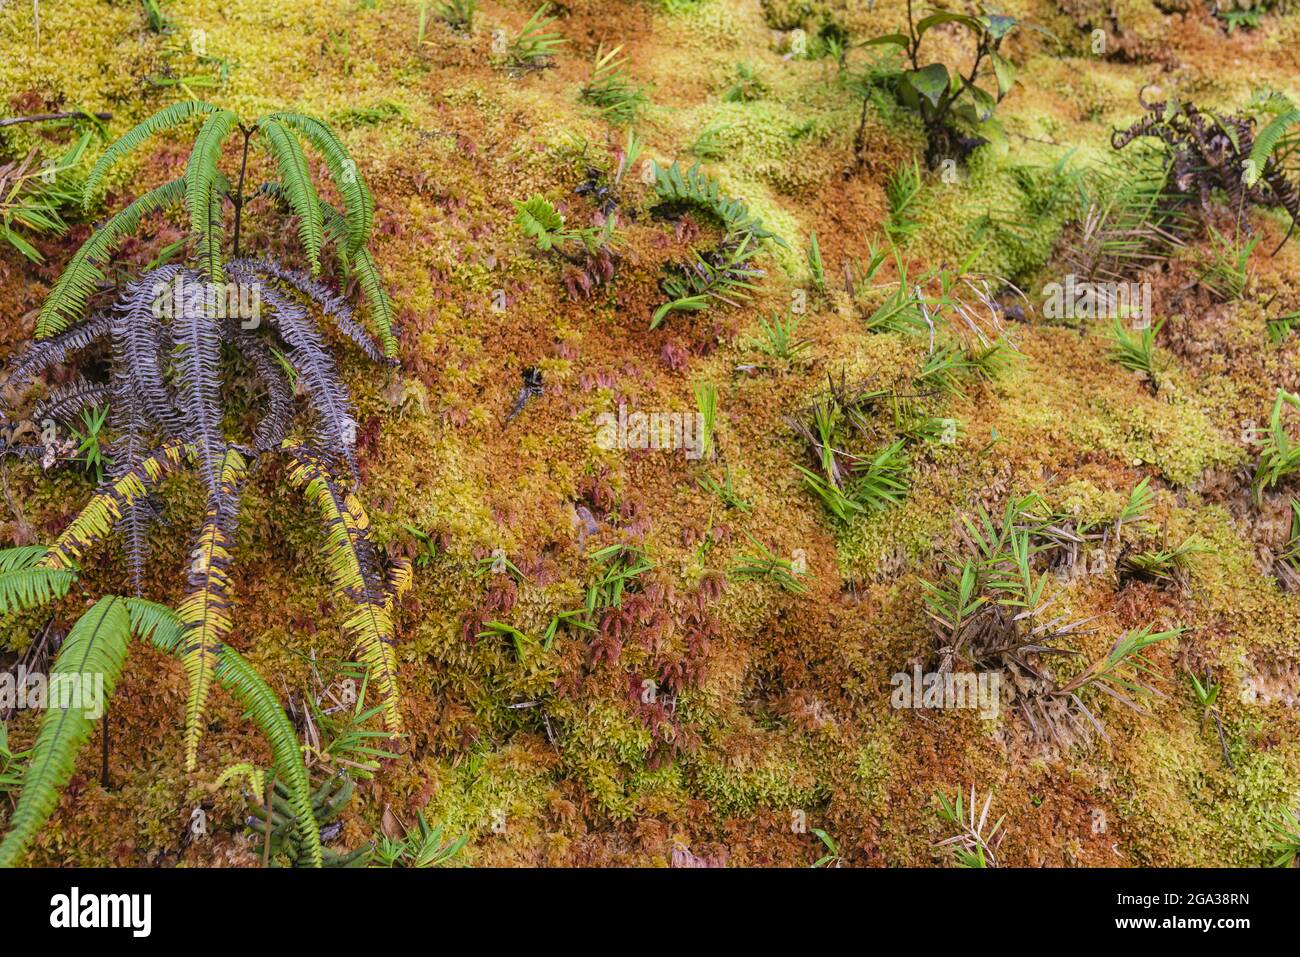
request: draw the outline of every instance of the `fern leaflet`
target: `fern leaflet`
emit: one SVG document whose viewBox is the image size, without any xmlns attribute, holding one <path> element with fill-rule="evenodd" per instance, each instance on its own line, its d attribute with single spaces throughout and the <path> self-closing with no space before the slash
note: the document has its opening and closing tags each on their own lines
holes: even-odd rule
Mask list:
<svg viewBox="0 0 1300 957">
<path fill-rule="evenodd" d="M 50 695 L 50 706 L 44 716 L 23 781 L 22 791 L 10 822 L 10 831 L 0 843 L 0 867 L 12 866 L 57 805 L 59 793 L 73 773 L 77 753 L 90 736 L 99 716 L 94 701 L 85 693 L 65 696 L 63 689 L 79 689 L 88 675 L 103 676 L 103 698 L 112 694 L 125 660 L 130 632 L 130 618 L 121 598 L 107 597 L 100 600 L 77 621 L 59 651 L 49 679 L 52 689 L 57 681 L 61 692 Z"/>
<path fill-rule="evenodd" d="M 217 107 L 203 101 L 189 100 L 176 103 L 152 115 L 113 142 L 95 164 L 85 182 L 83 190 L 83 205 L 88 207 L 96 194 L 100 183 L 106 173 L 121 159 L 153 135 L 181 125 L 197 115 L 217 112 Z"/>
<path fill-rule="evenodd" d="M 299 218 L 299 237 L 307 253 L 313 277 L 320 272 L 319 256 L 323 240 L 323 218 L 319 198 L 310 177 L 306 157 L 299 142 L 282 123 L 272 118 L 264 118 L 259 123 L 259 129 L 265 136 L 278 162 L 286 199 Z"/>
</svg>

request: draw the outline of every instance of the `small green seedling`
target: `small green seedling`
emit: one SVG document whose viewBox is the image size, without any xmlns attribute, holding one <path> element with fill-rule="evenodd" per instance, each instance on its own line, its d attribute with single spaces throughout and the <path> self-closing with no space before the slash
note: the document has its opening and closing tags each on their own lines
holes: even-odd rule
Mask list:
<svg viewBox="0 0 1300 957">
<path fill-rule="evenodd" d="M 841 867 L 844 859 L 840 854 L 836 842 L 825 830 L 818 828 L 811 828 L 812 833 L 817 836 L 828 851 L 811 866 L 815 868 Z"/>
</svg>

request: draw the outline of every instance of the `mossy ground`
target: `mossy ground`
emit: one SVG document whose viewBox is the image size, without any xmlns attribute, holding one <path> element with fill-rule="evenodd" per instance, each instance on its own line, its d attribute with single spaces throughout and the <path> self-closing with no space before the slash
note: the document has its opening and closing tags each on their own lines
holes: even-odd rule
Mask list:
<svg viewBox="0 0 1300 957">
<path fill-rule="evenodd" d="M 1193 268 L 1180 260 L 1155 284 L 1170 372 L 1158 393 L 1107 359 L 1106 329 L 1015 323 L 1019 363 L 943 406 L 962 425 L 958 442 L 917 459 L 905 503 L 845 527 L 832 524 L 793 470 L 803 453 L 782 419 L 841 371 L 882 388 L 908 381 L 920 356 L 918 344 L 902 334 L 870 334 L 837 294 L 813 295 L 799 334 L 812 342 L 801 360 L 752 373 L 759 316 L 782 311 L 809 282 L 804 257 L 814 227 L 832 280 L 882 232 L 887 177 L 921 145 L 919 129 L 902 114 L 868 114 L 865 162 L 852 162 L 860 104 L 839 86 L 832 62 L 782 58 L 790 29 L 838 22 L 862 38 L 899 27 L 903 1 L 853 2 L 571 0 L 556 26 L 570 41 L 553 68 L 515 78 L 492 64 L 493 30 L 517 31 L 532 9 L 488 0 L 468 36 L 431 20 L 423 47 L 416 44 L 419 5 L 409 0 L 167 3 L 173 36 L 151 34 L 134 3 L 69 0 L 42 5 L 39 50 L 29 3 L 0 10 L 0 89 L 10 113 L 77 108 L 112 111 L 114 134 L 182 94 L 147 77 L 216 73 L 189 51 L 191 30 L 233 68 L 220 86 L 193 91 L 249 117 L 286 106 L 331 120 L 363 167 L 378 202 L 375 249 L 403 321 L 403 367 L 389 376 L 350 356 L 344 364 L 361 410 L 363 497 L 385 547 L 410 550 L 409 524 L 441 544 L 401 611 L 399 650 L 407 740 L 349 808 L 340 842 L 353 847 L 417 813 L 472 837 L 464 859 L 477 864 L 667 864 L 676 848 L 729 864 L 809 865 L 823 851 L 811 828 L 826 829 L 849 864 L 930 864 L 944 829 L 933 813 L 935 790 L 990 789 L 1009 830 L 1002 857 L 1015 865 L 1261 864 L 1266 822 L 1300 798 L 1300 725 L 1296 710 L 1300 596 L 1281 593 L 1259 556 L 1277 545 L 1282 493 L 1253 509 L 1243 475 L 1257 453 L 1243 425 L 1265 421 L 1276 387 L 1297 388 L 1300 336 L 1270 343 L 1260 307 L 1273 293 L 1296 308 L 1300 242 L 1268 258 L 1285 227 L 1275 216 L 1255 216 L 1262 240 L 1244 300 L 1224 306 L 1186 291 Z M 1079 517 L 1109 517 L 1143 475 L 1158 489 L 1156 518 L 1174 542 L 1194 533 L 1214 550 L 1194 556 L 1189 592 L 1117 584 L 1112 573 L 1061 584 L 1063 611 L 1094 618 L 1084 650 L 1099 655 L 1120 631 L 1154 622 L 1192 629 L 1153 651 L 1166 695 L 1143 716 L 1100 703 L 1111 740 L 1052 754 L 1029 742 L 1017 718 L 892 711 L 888 677 L 926 656 L 920 584 L 966 511 L 1034 490 Z M 1171 16 L 1140 0 L 1093 12 L 1084 4 L 1018 0 L 1007 10 L 1050 27 L 1062 45 L 1025 32 L 1009 43 L 1022 80 L 1000 109 L 1012 135 L 1008 153 L 980 150 L 951 187 L 928 176 L 907 254 L 922 267 L 966 257 L 989 210 L 1022 227 L 983 245 L 975 268 L 1040 289 L 1066 214 L 1026 186 L 1025 171 L 1048 169 L 1070 149 L 1078 165 L 1100 162 L 1112 127 L 1135 119 L 1142 85 L 1173 82 L 1200 105 L 1233 109 L 1264 86 L 1300 95 L 1293 62 L 1300 17 L 1275 17 L 1229 36 L 1200 6 Z M 590 165 L 608 171 L 623 137 L 578 97 L 598 43 L 625 43 L 631 77 L 650 86 L 653 106 L 637 128 L 654 160 L 681 158 L 704 129 L 719 130 L 711 172 L 791 245 L 773 256 L 754 302 L 649 324 L 663 264 L 683 253 L 666 227 L 631 230 L 616 279 L 587 300 L 571 301 L 554 262 L 530 251 L 514 227 L 512 202 L 541 191 L 579 222 L 591 207 L 573 192 Z M 254 730 L 227 701 L 216 702 L 194 775 L 181 771 L 184 679 L 178 665 L 137 649 L 112 704 L 112 789 L 99 787 L 97 737 L 30 859 L 45 864 L 254 863 L 237 794 L 211 785 L 232 762 L 269 760 Z M 304 693 L 312 662 L 346 657 L 308 515 L 267 466 L 245 502 L 233 642 L 286 698 Z M 586 552 L 620 540 L 643 544 L 653 561 L 612 662 L 581 632 L 518 657 L 508 641 L 472 637 L 490 619 L 539 637 L 552 614 L 580 605 L 594 573 Z M 718 386 L 720 449 L 751 512 L 728 511 L 696 481 L 723 469 L 670 454 L 597 449 L 594 416 L 618 407 L 690 411 L 700 382 Z M 0 541 L 52 535 L 91 490 L 85 477 L 11 464 Z M 39 268 L 0 252 L 1 353 L 31 337 L 35 308 L 87 227 L 78 225 Z M 149 594 L 173 601 L 200 501 L 192 485 L 169 485 Z M 188 147 L 163 138 L 113 175 L 106 210 L 178 171 Z M 725 575 L 750 544 L 748 534 L 780 556 L 805 556 L 807 595 Z M 1221 678 L 1231 769 L 1191 696 L 1185 669 L 1210 665 Z M 292 232 L 273 216 L 252 217 L 247 244 L 293 258 Z M 146 262 L 183 228 L 154 222 L 122 254 L 123 269 Z M 689 670 L 670 706 L 641 700 L 642 681 L 666 665 Z M 65 604 L 123 586 L 108 551 Z M 766 92 L 747 104 L 723 101 L 740 62 L 753 66 Z M 505 423 L 526 366 L 543 369 L 546 393 Z M 9 154 L 67 134 L 23 125 L 4 134 Z M 1094 25 L 1117 31 L 1123 56 L 1093 57 L 1087 41 Z M 526 580 L 477 573 L 502 548 Z M 184 840 L 193 807 L 209 807 L 210 836 Z M 625 204 L 646 209 L 650 190 L 635 180 L 624 187 Z M 15 741 L 29 742 L 36 726 L 29 715 L 14 722 Z M 935 35 L 935 51 L 958 55 L 957 37 Z M 28 621 L 6 639 L 12 651 L 31 639 Z"/>
</svg>

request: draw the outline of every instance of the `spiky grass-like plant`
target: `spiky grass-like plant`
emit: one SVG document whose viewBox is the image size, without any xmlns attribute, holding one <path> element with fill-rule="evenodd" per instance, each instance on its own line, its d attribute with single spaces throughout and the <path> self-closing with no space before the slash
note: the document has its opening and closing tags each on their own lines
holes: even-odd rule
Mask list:
<svg viewBox="0 0 1300 957">
<path fill-rule="evenodd" d="M 597 107 L 608 121 L 620 126 L 625 126 L 635 123 L 649 103 L 649 98 L 644 87 L 638 86 L 629 81 L 625 72 L 627 57 L 622 55 L 622 44 L 607 50 L 602 46 L 598 48 L 589 82 L 581 90 L 582 98 Z"/>
<path fill-rule="evenodd" d="M 1067 231 L 1062 246 L 1062 260 L 1068 271 L 1087 282 L 1127 282 L 1136 271 L 1165 260 L 1184 243 L 1184 237 L 1192 223 L 1185 208 L 1186 199 L 1169 180 L 1171 160 L 1154 148 L 1138 148 L 1112 156 L 1100 170 L 1090 171 L 1081 180 L 1081 203 L 1087 208 L 1078 221 Z"/>
<path fill-rule="evenodd" d="M 191 552 L 186 595 L 175 613 L 131 599 L 108 599 L 87 638 L 96 669 L 115 676 L 127 632 L 124 616 L 142 607 L 153 638 L 182 661 L 189 683 L 185 728 L 186 769 L 194 770 L 211 687 L 223 683 L 248 705 L 256 697 L 255 717 L 278 736 L 277 760 L 285 766 L 298 743 L 274 696 L 224 642 L 233 628 L 232 564 L 243 492 L 255 464 L 269 452 L 287 458 L 287 480 L 319 515 L 326 534 L 324 555 L 335 598 L 347 611 L 344 627 L 378 694 L 387 731 L 400 733 L 392 606 L 410 582 L 409 563 L 388 568 L 372 540 L 366 511 L 355 493 L 356 412 L 311 307 L 376 361 L 392 364 L 396 349 L 388 298 L 367 247 L 374 206 L 357 166 L 327 126 L 309 117 L 281 112 L 244 127 L 231 112 L 191 101 L 171 107 L 140 124 L 108 148 L 85 185 L 88 199 L 110 166 L 151 134 L 204 115 L 185 176 L 138 199 L 90 237 L 55 285 L 38 321 L 38 339 L 12 364 L 6 386 L 18 395 L 39 375 L 77 353 L 106 350 L 107 383 L 85 381 L 54 396 L 61 414 L 70 418 L 107 394 L 111 407 L 108 479 L 52 545 L 11 550 L 0 557 L 0 613 L 36 607 L 65 595 L 87 554 L 116 531 L 121 532 L 131 581 L 139 594 L 158 483 L 168 474 L 191 470 L 206 489 L 207 508 Z M 278 162 L 281 180 L 269 191 L 283 196 L 299 218 L 299 233 L 312 273 L 319 273 L 325 243 L 364 290 L 382 346 L 373 340 L 344 298 L 307 271 L 237 256 L 248 146 L 262 140 Z M 190 214 L 198 268 L 166 264 L 125 285 L 115 306 L 79 321 L 103 277 L 107 257 L 146 212 L 185 200 Z M 12 861 L 50 810 L 87 730 L 65 714 L 58 731 L 38 737 L 23 799 L 33 791 L 26 817 L 16 812 L 1 858 Z M 238 431 L 238 417 L 222 400 L 229 380 L 248 374 L 265 391 L 265 409 L 248 436 Z M 298 134 L 318 148 L 335 177 L 347 208 L 341 213 L 315 194 Z M 218 167 L 221 140 L 237 129 L 244 135 L 239 181 L 234 188 Z M 319 839 L 309 813 L 298 821 L 312 863 L 320 864 Z M 221 219 L 226 200 L 234 207 L 234 258 L 226 260 Z M 307 785 L 287 770 L 284 781 L 303 802 Z M 73 654 L 65 643 L 56 670 Z"/>
<path fill-rule="evenodd" d="M 958 790 L 951 801 L 943 792 L 936 792 L 935 796 L 939 803 L 937 814 L 941 821 L 958 829 L 956 834 L 936 844 L 935 847 L 949 850 L 959 865 L 968 868 L 989 868 L 997 866 L 997 851 L 1006 833 L 1002 826 L 1005 819 L 1005 814 L 990 825 L 989 816 L 993 795 L 989 793 L 977 818 L 975 789 L 972 784 L 968 803 L 964 807 L 962 793 Z"/>
<path fill-rule="evenodd" d="M 73 179 L 71 170 L 78 165 L 92 135 L 87 132 L 57 160 L 37 166 L 38 153 L 34 148 L 23 160 L 0 165 L 0 237 L 29 260 L 36 263 L 43 262 L 43 256 L 30 240 L 33 235 L 61 236 L 67 231 L 66 210 L 78 206 L 81 190 Z"/>
<path fill-rule="evenodd" d="M 1290 529 L 1287 541 L 1278 557 L 1280 561 L 1284 562 L 1296 572 L 1300 572 L 1300 499 L 1290 499 L 1291 516 Z"/>
<path fill-rule="evenodd" d="M 723 95 L 723 101 L 730 103 L 747 103 L 761 99 L 767 95 L 770 89 L 759 75 L 756 69 L 751 63 L 740 62 L 735 65 L 734 80 Z"/>
<path fill-rule="evenodd" d="M 758 550 L 757 554 L 742 554 L 729 574 L 737 580 L 754 579 L 772 581 L 778 585 L 785 591 L 796 594 L 805 594 L 808 590 L 807 586 L 796 577 L 797 573 L 793 561 L 776 557 L 763 543 L 746 532 L 746 536 Z"/>
<path fill-rule="evenodd" d="M 517 68 L 524 70 L 536 70 L 543 69 L 551 64 L 559 50 L 568 40 L 557 32 L 548 32 L 547 28 L 556 22 L 557 17 L 549 15 L 551 5 L 547 2 L 539 6 L 530 19 L 510 43 L 507 52 L 509 62 Z"/>
<path fill-rule="evenodd" d="M 450 866 L 469 841 L 469 835 L 465 834 L 453 839 L 447 835 L 445 825 L 429 826 L 423 811 L 417 811 L 417 827 L 406 829 L 404 836 L 399 841 L 383 836 L 375 850 L 374 857 L 377 865 L 387 867 L 432 868 Z"/>
<path fill-rule="evenodd" d="M 699 132 L 685 150 L 687 154 L 703 161 L 716 161 L 726 158 L 727 152 L 723 135 L 728 129 L 724 126 L 708 126 Z"/>
<path fill-rule="evenodd" d="M 760 315 L 757 319 L 764 338 L 755 340 L 756 347 L 765 354 L 784 362 L 790 362 L 811 346 L 811 340 L 797 337 L 797 330 L 805 316 L 788 313 L 783 317 L 774 313 L 770 320 Z"/>
<path fill-rule="evenodd" d="M 915 209 L 923 187 L 923 180 L 918 160 L 913 159 L 912 163 L 902 165 L 889 178 L 886 185 L 886 194 L 889 205 L 889 214 L 885 227 L 886 234 L 896 243 L 905 243 L 913 237 L 921 225 L 914 218 Z"/>
<path fill-rule="evenodd" d="M 1128 499 L 1116 521 L 1117 530 L 1126 525 L 1142 522 L 1146 519 L 1154 501 L 1155 494 L 1150 488 L 1150 477 L 1148 476 L 1140 480 L 1130 492 Z"/>
<path fill-rule="evenodd" d="M 918 386 L 951 395 L 964 396 L 963 379 L 971 378 L 993 381 L 1009 368 L 1020 355 L 1004 340 L 999 340 L 982 347 L 963 348 L 951 343 L 940 346 L 925 356 L 915 380 Z"/>
<path fill-rule="evenodd" d="M 474 17 L 478 9 L 478 0 L 447 0 L 447 2 L 435 4 L 433 10 L 436 16 L 457 32 L 469 34 L 472 29 Z M 425 16 L 426 7 L 422 5 L 421 10 L 421 18 Z"/>
<path fill-rule="evenodd" d="M 803 443 L 816 469 L 796 465 L 806 488 L 816 496 L 833 517 L 846 524 L 856 516 L 881 511 L 901 501 L 909 489 L 909 466 L 904 440 L 899 439 L 875 453 L 849 451 L 863 438 L 874 434 L 875 430 L 866 413 L 888 393 L 859 386 L 850 387 L 842 373 L 839 381 L 828 377 L 828 388 L 808 407 L 786 420 Z"/>
<path fill-rule="evenodd" d="M 807 260 L 810 277 L 815 288 L 820 292 L 826 292 L 827 286 L 824 263 L 816 230 L 815 227 L 810 233 Z"/>
<path fill-rule="evenodd" d="M 1290 438 L 1281 419 L 1287 405 L 1300 411 L 1300 396 L 1279 388 L 1270 416 L 1269 425 L 1252 481 L 1252 489 L 1256 503 L 1260 502 L 1264 490 L 1271 488 L 1300 471 L 1300 444 Z"/>
<path fill-rule="evenodd" d="M 707 460 L 713 457 L 716 445 L 718 392 L 716 385 L 711 382 L 701 382 L 693 389 L 700 416 L 699 452 L 701 458 Z"/>
<path fill-rule="evenodd" d="M 1130 331 L 1121 319 L 1116 318 L 1111 336 L 1112 346 L 1107 358 L 1128 370 L 1145 374 L 1153 393 L 1159 389 L 1158 374 L 1160 370 L 1159 356 L 1156 350 L 1156 337 L 1163 323 L 1163 319 L 1139 329 Z"/>
<path fill-rule="evenodd" d="M 1057 677 L 1046 663 L 1053 657 L 1068 659 L 1081 653 L 1062 644 L 1079 635 L 1084 621 L 1067 621 L 1068 616 L 1044 614 L 1056 597 L 1045 595 L 1051 574 L 1044 570 L 1052 553 L 1067 546 L 1058 515 L 1042 515 L 1043 503 L 1036 494 L 1008 502 L 1000 523 L 980 508 L 975 517 L 963 517 L 964 553 L 949 557 L 943 578 L 936 582 L 922 582 L 927 615 L 934 638 L 939 674 L 968 670 L 997 673 L 1010 688 L 1010 704 L 1022 714 L 1033 738 L 1067 746 L 1095 733 L 1107 738 L 1103 724 L 1082 696 L 1089 688 L 1141 713 L 1141 698 L 1162 697 L 1150 681 L 1156 672 L 1143 654 L 1148 647 L 1183 634 L 1183 627 L 1160 631 L 1149 626 L 1120 634 L 1110 649 L 1066 680 Z"/>
<path fill-rule="evenodd" d="M 1257 236 L 1249 239 L 1239 236 L 1227 236 L 1210 226 L 1209 233 L 1209 246 L 1205 260 L 1205 269 L 1199 278 L 1201 283 L 1211 290 L 1220 300 L 1227 302 L 1236 301 L 1244 294 L 1249 278 L 1248 266 L 1250 257 L 1261 238 Z"/>
<path fill-rule="evenodd" d="M 1136 579 L 1165 585 L 1177 583 L 1184 586 L 1188 581 L 1190 556 L 1209 551 L 1208 547 L 1191 537 L 1178 546 L 1125 554 L 1118 562 L 1118 570 L 1121 580 Z"/>
<path fill-rule="evenodd" d="M 752 509 L 752 504 L 740 496 L 734 486 L 731 468 L 727 465 L 721 484 L 708 474 L 698 478 L 698 483 L 701 488 L 714 494 L 721 500 L 726 508 L 735 509 L 744 513 L 749 513 Z"/>
<path fill-rule="evenodd" d="M 1272 865 L 1276 867 L 1291 867 L 1300 856 L 1300 810 L 1294 811 L 1288 809 L 1283 811 L 1277 820 L 1268 823 L 1270 836 L 1267 848 Z"/>
</svg>

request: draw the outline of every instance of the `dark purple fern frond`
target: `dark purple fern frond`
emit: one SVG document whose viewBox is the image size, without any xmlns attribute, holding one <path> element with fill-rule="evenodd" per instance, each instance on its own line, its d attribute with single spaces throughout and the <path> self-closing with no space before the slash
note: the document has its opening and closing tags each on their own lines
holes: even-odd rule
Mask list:
<svg viewBox="0 0 1300 957">
<path fill-rule="evenodd" d="M 109 331 L 111 320 L 107 314 L 100 313 L 71 329 L 51 338 L 32 343 L 16 360 L 5 383 L 9 387 L 20 391 L 36 376 L 53 366 L 64 362 L 74 352 L 82 350 L 104 338 Z"/>
<path fill-rule="evenodd" d="M 165 266 L 128 285 L 124 294 L 115 307 L 113 329 L 115 365 L 128 375 L 135 388 L 144 411 L 168 437 L 181 437 L 185 431 L 183 418 L 174 391 L 166 377 L 168 362 L 174 347 L 168 327 L 161 322 L 156 306 L 167 304 L 174 315 L 184 312 L 184 300 L 176 291 L 184 292 L 185 280 L 176 286 L 177 275 L 185 275 L 179 266 Z"/>
<path fill-rule="evenodd" d="M 345 461 L 355 479 L 358 473 L 355 457 L 356 422 L 348 390 L 339 377 L 334 363 L 318 331 L 307 315 L 305 308 L 287 297 L 269 288 L 261 290 L 264 302 L 268 305 L 272 323 L 289 349 L 286 357 L 304 385 L 309 403 L 315 415 L 315 428 L 318 446 L 330 451 L 329 459 Z"/>
<path fill-rule="evenodd" d="M 98 407 L 109 401 L 111 389 L 107 384 L 92 382 L 79 375 L 70 382 L 51 390 L 49 394 L 37 403 L 33 412 L 33 419 L 38 422 L 53 420 L 65 423 L 74 423 L 83 410 Z"/>
<path fill-rule="evenodd" d="M 264 278 L 269 277 L 276 279 L 290 286 L 319 306 L 343 335 L 350 339 L 373 361 L 386 365 L 397 365 L 397 360 L 388 358 L 364 327 L 356 320 L 353 307 L 338 293 L 323 282 L 298 269 L 287 267 L 273 260 L 239 260 L 241 266 Z"/>
<path fill-rule="evenodd" d="M 121 379 L 122 389 L 114 389 L 110 415 L 110 424 L 115 436 L 105 454 L 110 461 L 107 481 L 112 482 L 138 467 L 152 448 L 147 446 L 148 424 L 144 417 L 141 402 L 132 395 L 129 381 Z M 141 498 L 135 498 L 123 505 L 117 528 L 121 535 L 132 586 L 138 596 L 141 591 L 143 573 L 148 557 L 148 533 L 157 513 L 151 494 Z"/>
<path fill-rule="evenodd" d="M 254 447 L 259 452 L 278 448 L 287 435 L 295 410 L 293 391 L 287 376 L 264 341 L 247 332 L 238 332 L 234 337 L 235 347 L 251 366 L 257 378 L 266 389 L 269 408 L 266 415 L 259 421 L 254 434 Z"/>
<path fill-rule="evenodd" d="M 199 466 L 209 491 L 215 494 L 218 490 L 220 461 L 226 446 L 222 425 L 221 407 L 218 400 L 220 384 L 220 347 L 222 335 L 220 325 L 212 318 L 210 287 L 194 274 L 186 270 L 181 276 L 183 283 L 181 294 L 183 308 L 172 322 L 172 333 L 175 341 L 174 362 L 176 385 L 184 440 L 195 445 Z"/>
<path fill-rule="evenodd" d="M 109 461 L 108 480 L 112 482 L 139 468 L 144 458 L 154 450 L 150 441 L 153 430 L 147 417 L 146 404 L 132 363 L 130 346 L 140 327 L 148 328 L 144 321 L 138 327 L 130 325 L 129 319 L 118 313 L 112 324 L 112 350 L 113 368 L 110 387 L 109 430 L 113 437 L 106 454 Z M 156 513 L 149 495 L 142 499 L 133 499 L 123 506 L 118 526 L 126 555 L 131 584 L 137 596 L 141 593 L 144 569 L 148 556 L 148 532 Z M 157 325 L 150 315 L 147 322 Z"/>
</svg>

